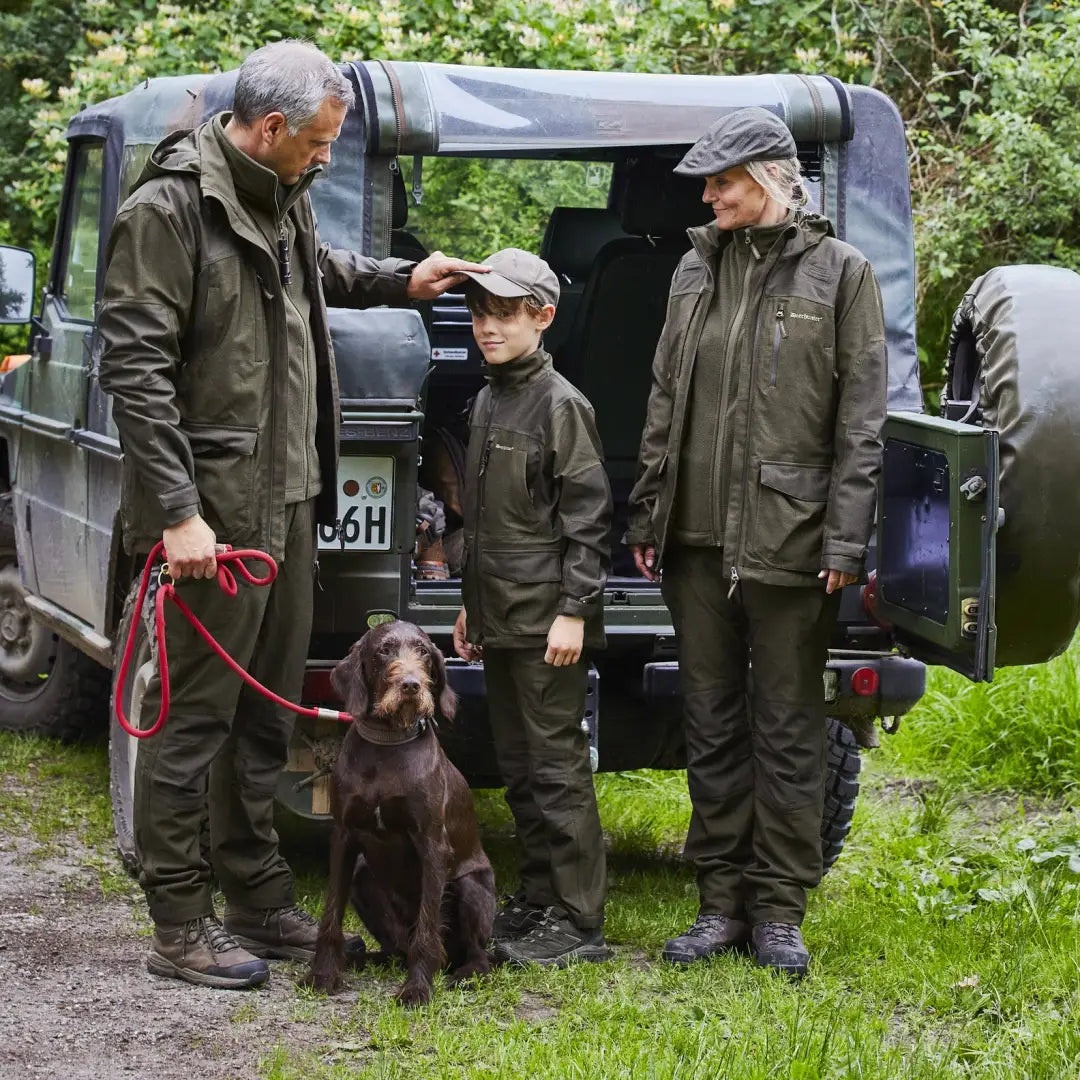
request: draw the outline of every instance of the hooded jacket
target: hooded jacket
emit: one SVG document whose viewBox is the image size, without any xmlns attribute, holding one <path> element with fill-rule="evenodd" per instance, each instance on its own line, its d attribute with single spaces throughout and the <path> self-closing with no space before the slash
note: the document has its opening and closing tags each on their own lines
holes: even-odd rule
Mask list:
<svg viewBox="0 0 1080 1080">
<path fill-rule="evenodd" d="M 100 367 L 100 384 L 113 398 L 113 414 L 123 446 L 121 513 L 125 546 L 129 551 L 148 551 L 164 530 L 200 512 L 222 543 L 264 549 L 276 558 L 283 556 L 288 452 L 289 342 L 285 296 L 277 252 L 243 203 L 211 120 L 194 130 L 170 135 L 154 149 L 132 192 L 118 212 L 109 239 L 104 293 L 98 323 L 104 344 Z M 293 250 L 308 286 L 317 414 L 314 438 L 322 484 L 315 508 L 320 525 L 336 521 L 339 406 L 336 375 L 326 306 L 404 305 L 411 263 L 393 259 L 378 261 L 320 243 L 307 191 L 315 171 L 304 175 L 279 204 L 292 223 Z"/>
<path fill-rule="evenodd" d="M 462 584 L 469 640 L 477 644 L 513 648 L 543 646 L 554 618 L 560 614 L 585 618 L 585 645 L 595 648 L 604 645 L 603 602 L 610 557 L 611 495 L 591 406 L 581 393 L 553 369 L 551 358 L 543 349 L 489 370 L 489 384 L 479 392 L 471 416 L 463 504 L 466 550 Z"/>
<path fill-rule="evenodd" d="M 887 367 L 881 298 L 869 263 L 856 249 L 836 239 L 830 223 L 820 216 L 799 214 L 768 252 L 757 251 L 752 228 L 723 232 L 714 223 L 688 231 L 693 247 L 681 260 L 672 279 L 666 320 L 654 357 L 653 382 L 639 455 L 637 481 L 629 499 L 627 544 L 656 545 L 660 560 L 670 540 L 675 499 L 701 497 L 700 492 L 725 492 L 717 540 L 725 552 L 724 566 L 734 585 L 742 579 L 782 585 L 815 585 L 821 568 L 861 574 L 872 529 L 887 391 Z M 730 321 L 724 360 L 729 398 L 722 408 L 717 443 L 728 448 L 716 463 L 725 473 L 681 490 L 680 462 L 699 343 L 716 287 L 715 269 L 728 243 L 744 245 L 752 254 L 738 294 L 721 298 L 722 315 Z"/>
</svg>

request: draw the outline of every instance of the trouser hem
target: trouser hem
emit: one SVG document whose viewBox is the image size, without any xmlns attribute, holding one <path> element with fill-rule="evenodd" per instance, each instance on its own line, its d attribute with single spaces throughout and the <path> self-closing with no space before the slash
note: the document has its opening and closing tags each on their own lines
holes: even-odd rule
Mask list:
<svg viewBox="0 0 1080 1080">
<path fill-rule="evenodd" d="M 764 908 L 762 909 L 755 909 L 749 921 L 755 926 L 764 923 L 777 923 L 797 926 L 801 926 L 805 916 L 805 910 L 776 908 Z"/>
<path fill-rule="evenodd" d="M 207 895 L 198 899 L 180 903 L 172 902 L 148 901 L 149 911 L 155 926 L 168 925 L 179 925 L 215 914 L 211 896 Z"/>
</svg>

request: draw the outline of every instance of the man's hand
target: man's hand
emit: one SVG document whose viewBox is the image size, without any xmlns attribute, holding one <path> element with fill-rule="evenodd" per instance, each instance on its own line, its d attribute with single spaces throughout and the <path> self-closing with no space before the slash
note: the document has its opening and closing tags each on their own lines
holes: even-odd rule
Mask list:
<svg viewBox="0 0 1080 1080">
<path fill-rule="evenodd" d="M 453 643 L 455 651 L 459 657 L 467 661 L 481 660 L 483 655 L 482 648 L 471 643 L 466 639 L 467 629 L 466 611 L 463 606 L 456 620 L 453 630 Z"/>
<path fill-rule="evenodd" d="M 215 543 L 216 535 L 200 515 L 196 514 L 175 526 L 164 528 L 162 536 L 170 575 L 175 581 L 187 576 L 199 579 L 214 577 L 217 568 Z"/>
<path fill-rule="evenodd" d="M 628 546 L 633 555 L 635 564 L 640 573 L 649 580 L 655 582 L 659 580 L 659 574 L 656 568 L 657 561 L 655 548 L 652 544 L 645 545 L 633 544 Z"/>
<path fill-rule="evenodd" d="M 818 575 L 819 580 L 826 580 L 826 593 L 830 594 L 837 590 L 854 583 L 857 579 L 857 575 L 849 573 L 833 570 L 822 570 Z"/>
<path fill-rule="evenodd" d="M 415 267 L 410 276 L 407 288 L 407 295 L 410 300 L 420 300 L 433 299 L 467 280 L 465 275 L 460 271 L 471 271 L 481 273 L 491 272 L 489 267 L 449 257 L 439 251 L 435 251 Z"/>
<path fill-rule="evenodd" d="M 583 646 L 584 618 L 559 614 L 555 619 L 548 633 L 545 662 L 554 666 L 570 666 L 580 659 Z"/>
</svg>

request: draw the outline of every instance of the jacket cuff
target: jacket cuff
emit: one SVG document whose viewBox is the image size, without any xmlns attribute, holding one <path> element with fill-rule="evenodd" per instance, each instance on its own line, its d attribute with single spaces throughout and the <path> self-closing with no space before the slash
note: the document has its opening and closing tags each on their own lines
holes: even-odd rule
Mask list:
<svg viewBox="0 0 1080 1080">
<path fill-rule="evenodd" d="M 822 570 L 831 570 L 859 576 L 864 572 L 864 560 L 857 559 L 839 555 L 823 553 L 821 564 Z"/>
<path fill-rule="evenodd" d="M 656 541 L 651 532 L 647 532 L 639 527 L 629 527 L 623 535 L 621 541 L 624 546 L 639 545 L 643 546 L 656 545 Z"/>
<path fill-rule="evenodd" d="M 405 307 L 412 303 L 407 294 L 408 285 L 413 271 L 418 264 L 412 261 L 393 258 L 389 258 L 382 261 L 382 268 L 379 273 L 386 283 L 386 303 L 391 306 Z"/>
<path fill-rule="evenodd" d="M 557 614 L 585 619 L 595 613 L 598 603 L 594 600 L 585 601 L 564 595 L 561 600 Z"/>
<path fill-rule="evenodd" d="M 163 512 L 163 518 L 165 525 L 170 527 L 180 523 L 201 512 L 201 505 L 195 485 L 190 482 L 181 486 L 159 494 L 158 500 Z"/>
</svg>

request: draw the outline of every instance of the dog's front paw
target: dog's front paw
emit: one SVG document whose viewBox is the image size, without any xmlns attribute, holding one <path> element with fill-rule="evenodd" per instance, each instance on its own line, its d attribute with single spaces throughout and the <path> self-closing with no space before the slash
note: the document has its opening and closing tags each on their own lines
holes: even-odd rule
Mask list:
<svg viewBox="0 0 1080 1080">
<path fill-rule="evenodd" d="M 411 1008 L 427 1004 L 430 1000 L 432 992 L 432 985 L 410 980 L 405 983 L 394 997 L 404 1007 Z"/>
<path fill-rule="evenodd" d="M 485 955 L 472 959 L 451 972 L 447 977 L 447 985 L 451 987 L 457 987 L 476 980 L 490 973 L 492 965 L 489 957 Z"/>
<path fill-rule="evenodd" d="M 330 995 L 340 992 L 343 987 L 343 980 L 340 970 L 335 967 L 313 965 L 299 981 L 299 985 L 314 989 Z"/>
</svg>

